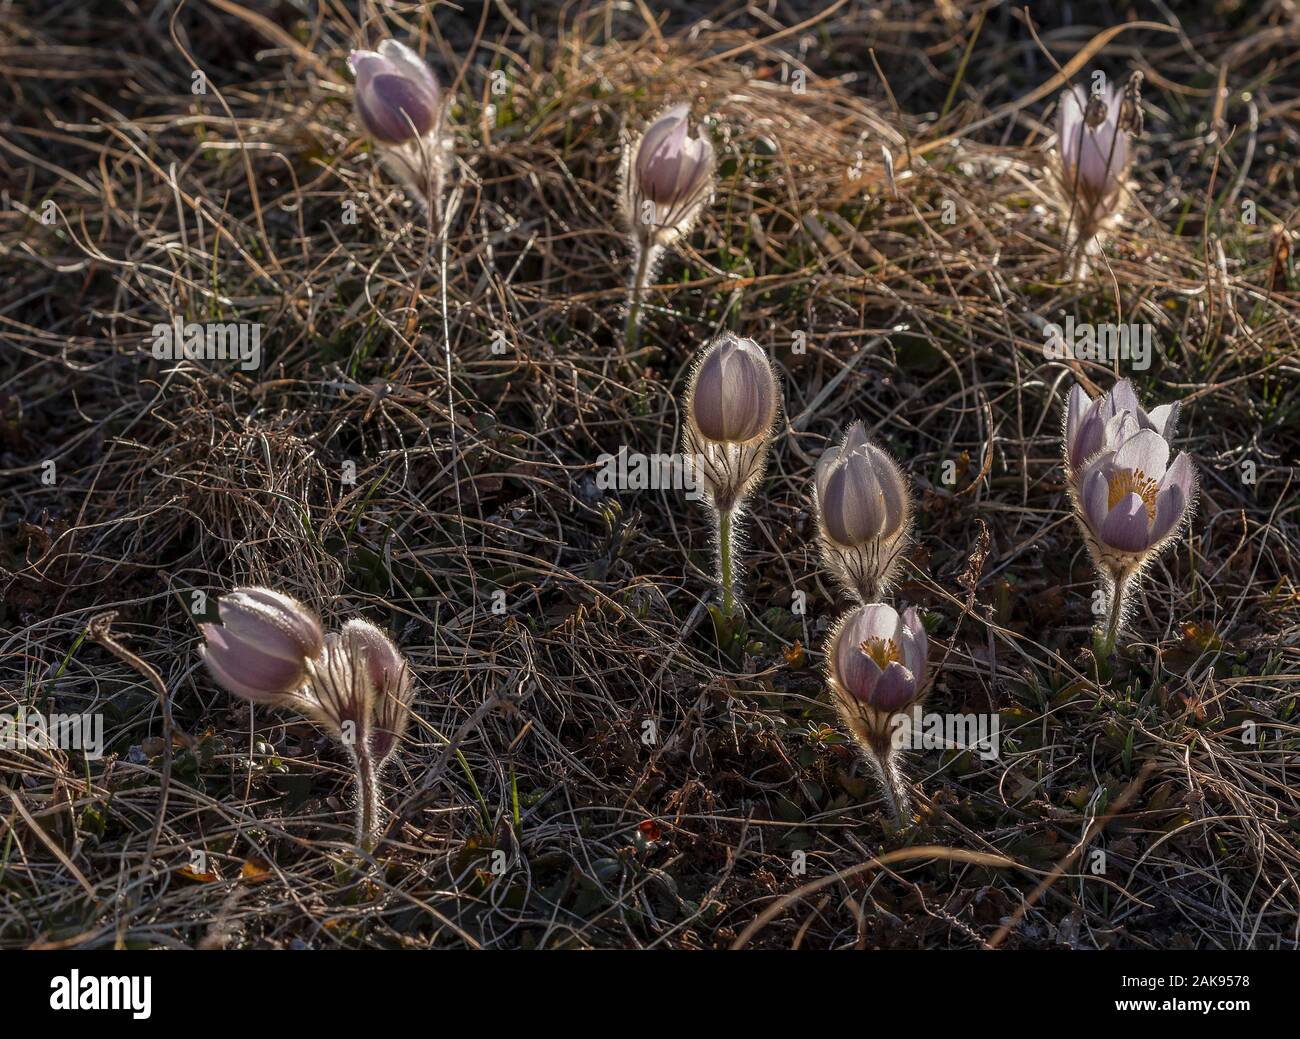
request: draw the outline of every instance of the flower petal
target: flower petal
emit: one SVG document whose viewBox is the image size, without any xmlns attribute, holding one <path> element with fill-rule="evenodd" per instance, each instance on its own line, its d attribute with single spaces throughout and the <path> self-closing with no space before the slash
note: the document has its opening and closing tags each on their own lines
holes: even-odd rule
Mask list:
<svg viewBox="0 0 1300 1039">
<path fill-rule="evenodd" d="M 305 669 L 303 665 L 269 656 L 236 641 L 219 626 L 204 623 L 201 627 L 207 641 L 206 645 L 199 648 L 199 653 L 218 683 L 231 693 L 259 703 L 273 703 L 302 684 Z"/>
<path fill-rule="evenodd" d="M 1146 504 L 1137 493 L 1129 493 L 1110 510 L 1098 533 L 1103 543 L 1107 546 L 1126 553 L 1138 553 L 1146 549 L 1150 543 L 1150 531 Z"/>
<path fill-rule="evenodd" d="M 915 699 L 917 691 L 915 676 L 902 664 L 897 661 L 891 661 L 885 669 L 876 684 L 870 700 L 871 706 L 883 711 L 891 713 L 903 710 Z"/>
<path fill-rule="evenodd" d="M 866 447 L 881 494 L 884 514 L 882 519 L 881 532 L 884 537 L 893 537 L 900 529 L 907 515 L 907 490 L 901 472 L 891 456 L 882 449 L 873 444 Z"/>
<path fill-rule="evenodd" d="M 852 455 L 834 470 L 827 481 L 825 498 L 821 500 L 822 516 L 827 532 L 833 540 L 842 545 L 851 546 L 862 544 L 879 536 L 885 520 L 884 499 L 867 455 L 858 453 Z"/>
<path fill-rule="evenodd" d="M 378 46 L 379 53 L 390 61 L 394 67 L 404 78 L 417 85 L 426 93 L 426 100 L 430 106 L 436 108 L 441 102 L 441 88 L 428 63 L 416 52 L 406 45 L 395 39 L 386 39 Z"/>
<path fill-rule="evenodd" d="M 1189 456 L 1184 452 L 1178 455 L 1168 470 L 1157 491 L 1156 515 L 1152 525 L 1151 538 L 1153 543 L 1165 537 L 1181 522 L 1185 510 L 1194 495 L 1196 479 L 1194 467 Z"/>
<path fill-rule="evenodd" d="M 902 655 L 905 664 L 915 677 L 918 688 L 924 684 L 928 658 L 928 635 L 916 607 L 909 607 L 902 616 Z"/>
<path fill-rule="evenodd" d="M 1158 433 L 1150 429 L 1144 429 L 1125 440 L 1117 448 L 1113 465 L 1118 469 L 1139 470 L 1149 479 L 1158 481 L 1165 475 L 1169 454 L 1169 446 L 1166 440 Z"/>
<path fill-rule="evenodd" d="M 1099 531 L 1104 523 L 1108 512 L 1108 469 L 1110 456 L 1104 456 L 1088 468 L 1080 481 L 1080 501 L 1085 519 L 1094 531 Z"/>
<path fill-rule="evenodd" d="M 1125 378 L 1116 383 L 1110 394 L 1112 413 L 1117 414 L 1124 412 L 1131 413 L 1135 418 L 1143 413 L 1130 379 Z"/>
<path fill-rule="evenodd" d="M 1180 409 L 1180 402 L 1157 406 L 1148 414 L 1147 418 L 1151 428 L 1169 440 L 1174 436 Z"/>
</svg>

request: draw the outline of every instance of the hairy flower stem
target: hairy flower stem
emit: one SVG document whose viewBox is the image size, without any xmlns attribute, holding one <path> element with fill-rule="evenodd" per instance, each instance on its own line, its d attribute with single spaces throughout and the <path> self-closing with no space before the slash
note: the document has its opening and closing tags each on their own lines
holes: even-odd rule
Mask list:
<svg viewBox="0 0 1300 1039">
<path fill-rule="evenodd" d="M 1112 585 L 1109 605 L 1108 618 L 1102 648 L 1102 655 L 1106 661 L 1113 659 L 1118 635 L 1125 610 L 1127 596 L 1133 571 L 1129 569 L 1121 569 L 1110 575 Z"/>
<path fill-rule="evenodd" d="M 735 606 L 732 534 L 735 511 L 734 507 L 719 510 L 719 579 L 722 589 L 724 616 L 731 617 L 734 613 Z"/>
<path fill-rule="evenodd" d="M 366 854 L 373 852 L 377 842 L 377 831 L 381 808 L 381 802 L 377 771 L 370 755 L 364 752 L 353 755 L 353 760 L 357 782 L 357 825 L 356 842 L 359 848 Z"/>
<path fill-rule="evenodd" d="M 636 269 L 629 297 L 629 308 L 625 331 L 626 346 L 629 351 L 635 350 L 639 344 L 639 328 L 642 300 L 653 261 L 658 248 L 653 245 L 642 245 L 637 243 L 638 256 Z"/>
<path fill-rule="evenodd" d="M 877 775 L 883 793 L 898 828 L 904 829 L 911 825 L 912 817 L 911 799 L 897 762 L 897 754 L 890 749 L 883 752 L 872 750 L 867 756 Z"/>
</svg>

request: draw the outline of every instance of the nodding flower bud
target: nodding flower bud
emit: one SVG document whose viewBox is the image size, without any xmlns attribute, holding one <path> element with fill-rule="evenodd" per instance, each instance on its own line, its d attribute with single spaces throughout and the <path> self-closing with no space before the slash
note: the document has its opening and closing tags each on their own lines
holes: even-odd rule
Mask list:
<svg viewBox="0 0 1300 1039">
<path fill-rule="evenodd" d="M 384 144 L 398 144 L 424 137 L 437 128 L 442 112 L 441 90 L 430 68 L 413 50 L 396 40 L 386 39 L 379 46 L 377 51 L 357 50 L 350 53 L 349 64 L 356 78 L 355 103 L 358 117 L 368 133 Z"/>
<path fill-rule="evenodd" d="M 295 599 L 262 587 L 251 586 L 237 588 L 221 598 L 218 607 L 221 625 L 207 623 L 200 626 L 207 643 L 198 650 L 216 680 L 231 693 L 258 703 L 275 703 L 297 694 L 308 678 L 309 662 L 322 653 L 324 637 L 319 622 L 313 613 Z"/>
<path fill-rule="evenodd" d="M 863 603 L 878 600 L 888 588 L 910 535 L 911 505 L 907 486 L 897 464 L 886 452 L 869 441 L 862 422 L 854 422 L 840 445 L 826 450 L 818 461 L 815 478 L 816 505 L 823 560 L 845 587 Z"/>
<path fill-rule="evenodd" d="M 779 409 L 780 392 L 778 382 L 764 351 L 753 341 L 724 332 L 706 347 L 690 378 L 685 401 L 684 450 L 699 472 L 706 492 L 719 510 L 728 511 L 759 480 Z"/>
<path fill-rule="evenodd" d="M 928 638 L 916 608 L 910 608 L 901 616 L 887 604 L 875 603 L 857 608 L 842 619 L 829 640 L 826 652 L 830 684 L 842 717 L 863 746 L 880 756 L 888 756 L 892 717 L 908 710 L 924 691 L 928 676 Z"/>
<path fill-rule="evenodd" d="M 409 722 L 409 708 L 414 689 L 408 665 L 391 640 L 379 628 L 361 619 L 348 620 L 340 632 L 327 635 L 323 652 L 314 664 L 304 709 L 332 732 L 352 753 L 378 766 L 394 751 Z"/>
<path fill-rule="evenodd" d="M 440 220 L 449 153 L 441 131 L 446 99 L 431 69 L 413 50 L 396 40 L 385 39 L 375 51 L 363 50 L 353 51 L 348 61 L 356 77 L 355 102 L 358 118 L 377 145 L 375 151 L 383 166 L 402 183 L 413 199 Z"/>
<path fill-rule="evenodd" d="M 630 144 L 625 151 L 623 163 L 625 215 L 632 233 L 645 247 L 666 245 L 689 229 L 713 191 L 715 158 L 712 145 L 704 135 L 692 138 L 689 133 L 689 105 L 678 103 L 659 116 L 638 140 Z"/>
<path fill-rule="evenodd" d="M 245 587 L 223 596 L 218 607 L 223 625 L 202 624 L 208 644 L 199 650 L 216 678 L 228 691 L 258 703 L 293 707 L 325 728 L 347 751 L 356 770 L 358 791 L 357 842 L 365 851 L 373 848 L 383 807 L 377 771 L 394 752 L 408 724 L 414 688 L 408 664 L 390 639 L 375 626 L 361 619 L 348 620 L 341 632 L 324 635 L 316 617 L 296 600 L 261 587 Z"/>
</svg>

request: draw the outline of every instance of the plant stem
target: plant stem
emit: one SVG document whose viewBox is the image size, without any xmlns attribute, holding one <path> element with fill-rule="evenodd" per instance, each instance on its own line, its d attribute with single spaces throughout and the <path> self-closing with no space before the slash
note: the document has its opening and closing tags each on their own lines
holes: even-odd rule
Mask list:
<svg viewBox="0 0 1300 1039">
<path fill-rule="evenodd" d="M 374 850 L 377 836 L 377 827 L 380 810 L 380 797 L 376 770 L 370 756 L 365 753 L 358 753 L 354 758 L 357 777 L 358 799 L 356 842 L 359 848 L 367 854 Z"/>
<path fill-rule="evenodd" d="M 897 763 L 897 754 L 888 751 L 883 755 L 873 751 L 867 755 L 877 774 L 883 792 L 897 826 L 901 829 L 911 826 L 912 816 L 911 800 Z"/>
<path fill-rule="evenodd" d="M 636 271 L 630 295 L 629 310 L 625 331 L 626 346 L 629 351 L 635 350 L 639 342 L 639 323 L 642 298 L 654 249 L 653 245 L 637 243 L 638 257 Z"/>
<path fill-rule="evenodd" d="M 734 577 L 732 551 L 732 534 L 734 507 L 719 510 L 720 582 L 722 586 L 723 604 L 723 613 L 730 618 L 734 611 Z"/>
<path fill-rule="evenodd" d="M 1108 619 L 1103 647 L 1103 655 L 1108 662 L 1113 657 L 1124 606 L 1124 601 L 1130 577 L 1130 571 L 1121 571 L 1112 576 L 1112 589 Z"/>
</svg>

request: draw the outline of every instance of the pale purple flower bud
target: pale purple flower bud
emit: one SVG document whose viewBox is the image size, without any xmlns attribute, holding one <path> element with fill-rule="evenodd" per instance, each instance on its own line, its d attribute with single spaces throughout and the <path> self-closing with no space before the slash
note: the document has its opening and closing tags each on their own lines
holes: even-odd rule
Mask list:
<svg viewBox="0 0 1300 1039">
<path fill-rule="evenodd" d="M 823 453 L 817 464 L 815 482 L 819 512 L 824 532 L 836 544 L 846 547 L 857 547 L 879 538 L 892 538 L 901 531 L 909 516 L 908 492 L 899 468 L 887 453 L 869 441 L 862 422 L 855 422 L 850 428 L 842 444 Z"/>
<path fill-rule="evenodd" d="M 222 625 L 206 624 L 200 625 L 207 642 L 199 651 L 217 681 L 231 693 L 259 703 L 273 703 L 299 690 L 307 679 L 309 662 L 321 653 L 323 646 L 323 633 L 315 615 L 295 599 L 263 587 L 240 587 L 221 598 L 218 609 Z"/>
<path fill-rule="evenodd" d="M 624 203 L 633 233 L 646 242 L 662 244 L 687 231 L 713 189 L 715 159 L 712 143 L 704 136 L 690 137 L 689 105 L 678 104 L 665 111 L 629 149 L 624 158 Z"/>
<path fill-rule="evenodd" d="M 1058 117 L 1058 149 L 1062 167 L 1062 182 L 1067 189 L 1076 190 L 1094 200 L 1101 200 L 1111 195 L 1120 183 L 1129 162 L 1129 135 L 1118 126 L 1122 97 L 1110 86 L 1104 93 L 1090 97 L 1078 85 L 1063 92 L 1060 99 Z M 1090 107 L 1094 116 L 1088 118 Z"/>
<path fill-rule="evenodd" d="M 909 608 L 901 617 L 891 606 L 875 603 L 859 607 L 846 617 L 832 636 L 827 653 L 831 679 L 840 692 L 857 704 L 888 715 L 904 711 L 918 699 L 926 684 L 927 673 L 928 638 L 916 608 Z"/>
<path fill-rule="evenodd" d="M 439 124 L 442 111 L 442 94 L 436 79 L 427 64 L 410 48 L 393 39 L 385 39 L 376 51 L 358 50 L 351 53 L 349 64 L 356 78 L 355 101 L 358 116 L 366 131 L 378 141 L 393 145 L 421 138 L 435 130 Z"/>
<path fill-rule="evenodd" d="M 778 408 L 779 390 L 776 377 L 764 352 L 754 341 L 725 332 L 707 347 L 692 376 L 686 403 L 688 419 L 695 431 L 705 439 L 717 443 L 748 443 L 769 437 L 775 422 Z"/>
<path fill-rule="evenodd" d="M 814 485 L 822 561 L 849 593 L 864 604 L 882 599 L 893 581 L 910 538 L 912 502 L 900 468 L 887 453 L 869 441 L 861 421 L 853 423 L 841 444 L 826 450 L 818 460 Z"/>
</svg>

